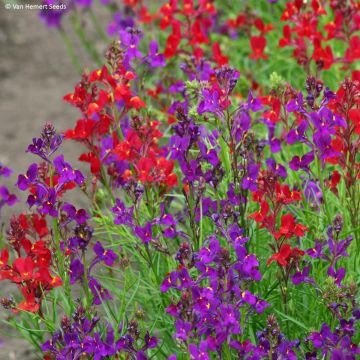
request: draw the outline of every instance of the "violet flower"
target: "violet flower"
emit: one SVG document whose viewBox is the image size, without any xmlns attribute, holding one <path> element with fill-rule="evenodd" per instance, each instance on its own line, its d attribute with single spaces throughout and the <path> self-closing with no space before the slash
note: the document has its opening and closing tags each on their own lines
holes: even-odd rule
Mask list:
<svg viewBox="0 0 360 360">
<path fill-rule="evenodd" d="M 53 160 L 53 163 L 57 172 L 60 176 L 58 180 L 59 184 L 64 184 L 68 182 L 72 182 L 72 181 L 79 185 L 83 184 L 85 179 L 81 172 L 78 170 L 73 170 L 73 169 L 69 163 L 65 162 L 64 157 L 62 154 L 58 156 Z"/>
<path fill-rule="evenodd" d="M 159 54 L 159 51 L 158 44 L 155 40 L 151 40 L 149 44 L 149 50 L 148 58 L 151 66 L 154 67 L 163 67 L 166 65 L 165 61 L 165 57 L 163 54 Z"/>
<path fill-rule="evenodd" d="M 20 190 L 24 191 L 27 190 L 30 184 L 34 184 L 36 182 L 38 171 L 38 167 L 36 163 L 32 163 L 29 167 L 26 174 L 24 175 L 20 174 L 18 177 L 18 180 L 16 184 Z"/>
<path fill-rule="evenodd" d="M 99 261 L 103 261 L 107 266 L 112 266 L 114 262 L 118 259 L 118 255 L 113 251 L 108 249 L 105 250 L 99 241 L 94 246 L 93 250 L 97 256 L 97 260 Z"/>
</svg>

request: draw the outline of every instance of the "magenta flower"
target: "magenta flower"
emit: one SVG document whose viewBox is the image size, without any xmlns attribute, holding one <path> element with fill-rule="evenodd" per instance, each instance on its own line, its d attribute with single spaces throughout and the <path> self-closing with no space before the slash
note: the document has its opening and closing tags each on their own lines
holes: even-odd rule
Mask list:
<svg viewBox="0 0 360 360">
<path fill-rule="evenodd" d="M 80 280 L 82 280 L 84 273 L 84 266 L 80 260 L 79 259 L 75 259 L 71 261 L 69 270 L 70 276 L 70 283 L 73 284 L 76 282 Z"/>
<path fill-rule="evenodd" d="M 158 44 L 155 40 L 151 40 L 149 44 L 149 51 L 150 49 L 148 56 L 150 64 L 153 67 L 163 67 L 166 65 L 165 61 L 165 57 L 163 54 L 159 54 L 159 51 Z"/>
<path fill-rule="evenodd" d="M 152 236 L 152 226 L 151 222 L 147 222 L 145 226 L 143 227 L 139 226 L 135 226 L 135 233 L 141 240 L 144 244 L 146 244 L 151 241 L 152 241 L 153 237 Z"/>
<path fill-rule="evenodd" d="M 16 186 L 17 185 L 19 189 L 23 191 L 27 190 L 30 184 L 34 184 L 36 182 L 38 171 L 38 167 L 36 163 L 34 163 L 29 166 L 26 175 L 19 174 L 18 179 Z"/>
<path fill-rule="evenodd" d="M 118 259 L 118 255 L 113 251 L 108 249 L 105 250 L 99 241 L 94 246 L 93 250 L 97 256 L 97 258 L 99 261 L 103 261 L 106 265 L 111 266 L 112 266 L 114 262 Z"/>
<path fill-rule="evenodd" d="M 300 169 L 305 171 L 309 171 L 309 166 L 314 160 L 314 151 L 311 151 L 307 153 L 300 158 L 299 156 L 294 156 L 291 161 L 290 160 L 289 166 L 292 170 L 296 171 Z"/>
<path fill-rule="evenodd" d="M 70 164 L 64 161 L 64 155 L 60 154 L 62 155 L 57 156 L 53 161 L 55 168 L 60 177 L 59 178 L 59 184 L 64 184 L 68 182 L 72 182 L 72 181 L 79 185 L 83 184 L 85 179 L 81 172 L 78 170 L 73 170 L 73 169 Z"/>
<path fill-rule="evenodd" d="M 9 177 L 12 173 L 13 171 L 12 170 L 1 163 L 0 164 L 0 176 Z"/>
<path fill-rule="evenodd" d="M 74 221 L 78 224 L 82 224 L 86 222 L 90 217 L 90 216 L 86 211 L 85 209 L 81 209 L 77 210 L 76 209 L 72 204 L 68 203 L 64 203 L 62 207 L 61 206 L 62 211 L 66 212 L 67 214 L 67 222 Z"/>
</svg>

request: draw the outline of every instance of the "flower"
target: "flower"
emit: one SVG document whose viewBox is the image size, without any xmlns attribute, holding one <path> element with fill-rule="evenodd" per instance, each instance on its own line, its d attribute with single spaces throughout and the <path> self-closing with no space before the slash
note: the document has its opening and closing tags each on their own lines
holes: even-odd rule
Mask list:
<svg viewBox="0 0 360 360">
<path fill-rule="evenodd" d="M 78 224 L 84 224 L 90 217 L 90 216 L 86 211 L 85 209 L 81 209 L 77 210 L 76 209 L 72 204 L 68 203 L 64 203 L 61 208 L 61 210 L 67 213 L 67 220 L 68 222 L 73 220 Z"/>
<path fill-rule="evenodd" d="M 293 250 L 289 244 L 283 244 L 280 248 L 279 252 L 274 254 L 268 259 L 267 264 L 270 265 L 272 261 L 276 261 L 279 265 L 283 266 L 287 266 L 289 262 L 291 259 L 295 259 L 295 260 L 299 257 L 304 255 L 306 253 L 303 251 L 295 247 Z"/>
<path fill-rule="evenodd" d="M 118 259 L 118 256 L 114 251 L 110 250 L 105 250 L 99 241 L 94 246 L 93 251 L 94 249 L 95 254 L 96 254 L 99 261 L 103 261 L 106 265 L 111 266 L 112 266 L 114 262 Z"/>
<path fill-rule="evenodd" d="M 250 43 L 252 51 L 252 52 L 249 56 L 250 58 L 255 60 L 262 59 L 267 59 L 268 57 L 265 53 L 264 55 L 264 50 L 266 46 L 266 38 L 263 36 L 253 36 L 251 37 L 250 38 Z"/>
<path fill-rule="evenodd" d="M 29 166 L 26 175 L 20 175 L 18 176 L 18 180 L 16 184 L 20 190 L 25 191 L 23 190 L 27 190 L 30 184 L 34 184 L 36 182 L 38 174 L 38 167 L 36 163 L 34 163 Z"/>
<path fill-rule="evenodd" d="M 59 184 L 64 184 L 73 181 L 77 184 L 80 185 L 84 184 L 83 183 L 85 178 L 79 170 L 73 170 L 70 164 L 64 161 L 64 156 L 61 154 L 54 159 L 53 163 L 57 172 L 60 176 L 58 180 Z"/>
</svg>

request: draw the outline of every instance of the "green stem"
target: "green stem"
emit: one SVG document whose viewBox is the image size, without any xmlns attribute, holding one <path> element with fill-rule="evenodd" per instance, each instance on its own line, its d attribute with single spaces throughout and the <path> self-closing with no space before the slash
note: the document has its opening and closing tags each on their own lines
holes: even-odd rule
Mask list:
<svg viewBox="0 0 360 360">
<path fill-rule="evenodd" d="M 86 303 L 85 309 L 87 306 L 91 305 L 90 293 L 89 290 L 88 281 L 87 264 L 86 255 L 84 250 L 82 258 L 83 257 L 84 275 L 84 283 L 83 287 L 85 292 L 86 298 L 85 297 Z"/>
<path fill-rule="evenodd" d="M 81 24 L 78 17 L 73 17 L 72 22 L 73 28 L 79 39 L 87 52 L 92 59 L 96 64 L 99 67 L 101 67 L 103 63 L 101 58 L 92 41 L 88 39 L 84 30 L 84 29 Z"/>
<path fill-rule="evenodd" d="M 77 56 L 74 50 L 74 47 L 70 38 L 66 32 L 67 31 L 61 30 L 60 29 L 60 33 L 62 37 L 64 42 L 69 56 L 71 60 L 73 65 L 78 73 L 81 75 L 82 72 L 82 68 Z"/>
<path fill-rule="evenodd" d="M 101 38 L 105 43 L 107 43 L 109 42 L 109 38 L 102 27 L 101 26 L 96 16 L 92 10 L 91 8 L 88 9 L 90 16 L 90 18 L 94 26 L 94 27 Z"/>
<path fill-rule="evenodd" d="M 326 215 L 328 219 L 328 223 L 330 224 L 332 220 L 331 217 L 330 209 L 329 209 L 325 194 L 325 188 L 323 176 L 321 168 L 321 162 L 316 156 L 317 169 L 318 175 L 320 182 L 321 192 L 322 190 L 323 201 L 325 208 Z"/>
</svg>

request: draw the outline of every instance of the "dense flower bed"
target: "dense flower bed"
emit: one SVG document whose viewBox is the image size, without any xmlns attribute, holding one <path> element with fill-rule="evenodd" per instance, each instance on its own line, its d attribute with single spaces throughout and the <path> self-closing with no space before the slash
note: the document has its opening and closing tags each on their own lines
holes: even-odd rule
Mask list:
<svg viewBox="0 0 360 360">
<path fill-rule="evenodd" d="M 12 218 L 3 235 L 4 245 L 0 253 L 0 280 L 12 282 L 19 291 L 2 295 L 1 303 L 8 313 L 8 323 L 15 327 L 44 359 L 333 359 L 357 359 L 359 348 L 357 285 L 359 281 L 360 212 L 360 70 L 360 3 L 352 0 L 243 1 L 175 0 L 164 2 L 125 0 L 119 4 L 103 0 L 102 4 L 113 16 L 108 26 L 99 21 L 91 1 L 76 0 L 62 10 L 41 11 L 41 20 L 62 33 L 75 67 L 82 69 L 66 27 L 71 26 L 95 64 L 93 69 L 83 71 L 80 79 L 64 101 L 79 110 L 79 119 L 62 134 L 49 122 L 27 148 L 31 165 L 19 176 L 15 187 L 26 193 L 29 210 Z M 79 160 L 89 165 L 86 174 L 65 159 L 61 149 L 63 141 L 72 141 L 79 152 Z M 89 18 L 101 41 L 110 43 L 103 59 L 81 21 Z M 0 186 L 0 209 L 15 204 L 18 198 L 6 186 Z M 85 210 L 72 200 L 77 192 L 88 199 L 89 207 Z M 0 164 L 0 176 L 9 177 L 12 170 Z"/>
</svg>

